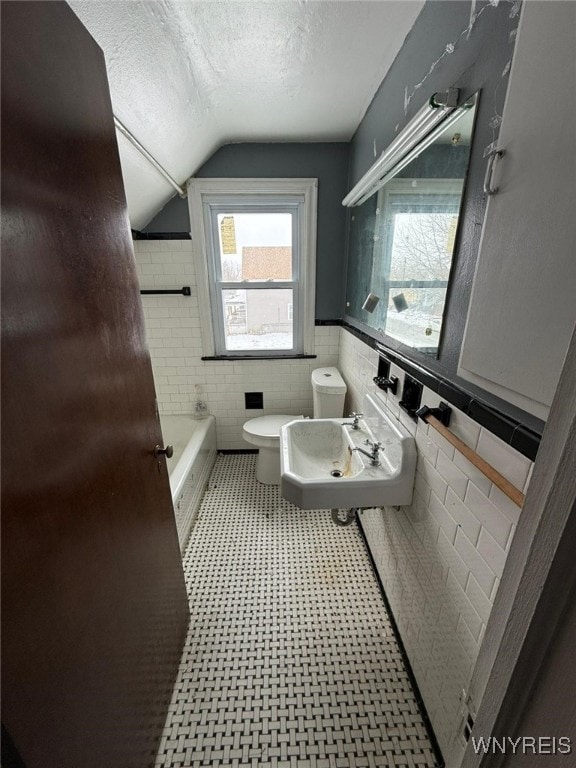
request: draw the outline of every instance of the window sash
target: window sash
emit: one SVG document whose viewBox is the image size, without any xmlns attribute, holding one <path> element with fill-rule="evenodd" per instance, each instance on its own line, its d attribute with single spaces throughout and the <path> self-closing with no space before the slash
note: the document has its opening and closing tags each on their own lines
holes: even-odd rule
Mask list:
<svg viewBox="0 0 576 768">
<path fill-rule="evenodd" d="M 205 228 L 208 238 L 208 267 L 211 274 L 210 286 L 211 308 L 215 353 L 222 356 L 251 356 L 258 357 L 272 353 L 276 356 L 290 356 L 303 353 L 303 319 L 300 310 L 302 299 L 300 232 L 303 213 L 304 197 L 300 195 L 269 196 L 269 200 L 263 203 L 261 195 L 257 197 L 235 195 L 228 198 L 219 195 L 205 197 L 203 201 Z M 289 213 L 292 218 L 292 280 L 257 280 L 223 281 L 222 276 L 222 262 L 220 250 L 218 215 L 233 213 Z M 256 349 L 244 348 L 231 350 L 226 347 L 226 336 L 223 291 L 228 290 L 281 290 L 291 288 L 293 297 L 292 330 L 292 347 L 279 349 L 272 347 L 265 347 Z"/>
<path fill-rule="evenodd" d="M 280 347 L 236 348 L 228 349 L 226 345 L 227 337 L 225 326 L 226 323 L 223 292 L 228 289 L 222 289 L 216 294 L 219 305 L 219 311 L 214 313 L 214 321 L 218 330 L 216 337 L 216 354 L 224 356 L 253 356 L 260 357 L 271 353 L 275 356 L 293 356 L 299 353 L 300 332 L 303 324 L 295 322 L 294 316 L 289 318 L 288 314 L 283 318 L 286 324 L 291 323 L 292 329 L 292 347 Z M 250 284 L 235 283 L 233 289 L 251 291 Z M 298 305 L 298 291 L 292 290 L 292 305 Z M 245 304 L 246 314 L 250 316 L 248 296 Z M 283 290 L 282 288 L 272 287 L 268 283 L 268 290 Z"/>
</svg>

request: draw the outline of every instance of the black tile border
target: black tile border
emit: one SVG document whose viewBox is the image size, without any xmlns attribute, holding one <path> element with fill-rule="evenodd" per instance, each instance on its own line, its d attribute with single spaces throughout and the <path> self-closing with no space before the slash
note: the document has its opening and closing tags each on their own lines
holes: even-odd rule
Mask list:
<svg viewBox="0 0 576 768">
<path fill-rule="evenodd" d="M 454 384 L 411 361 L 394 351 L 387 348 L 376 340 L 342 320 L 341 324 L 346 330 L 377 351 L 379 355 L 400 368 L 467 415 L 474 421 L 508 444 L 531 461 L 535 460 L 542 436 L 520 422 L 509 417 L 479 400 Z"/>
<path fill-rule="evenodd" d="M 478 400 L 471 398 L 465 411 L 472 419 L 509 444 L 514 432 L 519 423 L 501 414 Z"/>
<path fill-rule="evenodd" d="M 356 518 L 357 526 L 369 560 L 372 571 L 376 579 L 392 628 L 414 695 L 425 725 L 432 747 L 436 761 L 436 768 L 445 768 L 445 762 L 425 705 L 396 621 L 382 581 L 366 537 L 362 523 L 361 514 L 357 513 Z"/>
<path fill-rule="evenodd" d="M 510 442 L 511 446 L 524 455 L 533 461 L 535 460 L 541 438 L 528 428 L 522 425 L 517 425 L 513 433 Z"/>
<path fill-rule="evenodd" d="M 148 233 L 132 229 L 131 232 L 133 240 L 191 240 L 191 236 L 189 232 L 156 232 Z"/>
<path fill-rule="evenodd" d="M 447 400 L 459 410 L 466 411 L 469 403 L 470 397 L 460 389 L 446 382 L 442 381 L 439 384 L 437 392 L 442 398 Z"/>
<path fill-rule="evenodd" d="M 203 361 L 207 361 L 211 362 L 216 361 L 220 362 L 257 361 L 289 360 L 304 359 L 316 359 L 318 355 L 278 355 L 256 356 L 247 356 L 238 355 L 236 356 L 203 356 L 199 358 Z"/>
<path fill-rule="evenodd" d="M 340 320 L 340 324 L 343 328 L 362 341 L 368 346 L 376 350 L 377 350 L 377 342 L 374 338 L 355 327 L 349 324 L 345 320 Z"/>
</svg>

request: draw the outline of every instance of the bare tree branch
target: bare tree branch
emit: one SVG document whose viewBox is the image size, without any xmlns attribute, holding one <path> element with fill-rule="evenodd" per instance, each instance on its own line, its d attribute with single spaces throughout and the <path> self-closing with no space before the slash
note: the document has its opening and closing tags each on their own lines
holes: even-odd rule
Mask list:
<svg viewBox="0 0 576 768">
<path fill-rule="evenodd" d="M 393 235 L 392 256 L 390 272 L 390 280 L 447 280 L 452 260 L 452 250 L 450 246 L 450 238 L 453 226 L 454 215 L 445 213 L 409 213 L 405 214 L 397 214 Z"/>
</svg>

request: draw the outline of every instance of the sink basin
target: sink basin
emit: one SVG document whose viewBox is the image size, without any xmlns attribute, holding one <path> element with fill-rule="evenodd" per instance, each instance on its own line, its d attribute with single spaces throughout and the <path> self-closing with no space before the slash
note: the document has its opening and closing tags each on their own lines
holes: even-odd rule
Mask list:
<svg viewBox="0 0 576 768">
<path fill-rule="evenodd" d="M 402 425 L 388 415 L 377 395 L 370 394 L 365 397 L 363 407 L 364 416 L 357 431 L 344 424 L 345 419 L 309 419 L 290 422 L 280 429 L 281 453 L 281 492 L 283 497 L 302 509 L 367 507 L 389 505 L 406 505 L 411 504 L 416 464 L 416 449 L 414 439 Z M 380 442 L 382 447 L 378 453 L 380 466 L 372 466 L 370 458 L 353 449 L 361 448 L 370 453 L 371 447 L 364 442 L 368 439 L 372 442 Z"/>
</svg>

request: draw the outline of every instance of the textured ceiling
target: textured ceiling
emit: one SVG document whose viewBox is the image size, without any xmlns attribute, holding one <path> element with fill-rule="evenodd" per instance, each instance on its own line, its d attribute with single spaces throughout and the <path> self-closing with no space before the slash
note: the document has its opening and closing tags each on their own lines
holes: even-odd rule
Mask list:
<svg viewBox="0 0 576 768">
<path fill-rule="evenodd" d="M 156 2 L 69 0 L 69 4 L 105 53 L 114 113 L 180 184 L 190 177 L 221 144 L 238 141 L 340 141 L 350 139 L 423 5 L 423 0 L 358 0 L 343 2 L 336 0 L 160 0 Z M 142 228 L 174 194 L 173 188 L 144 160 L 122 135 L 118 139 L 131 223 L 134 228 Z"/>
</svg>

